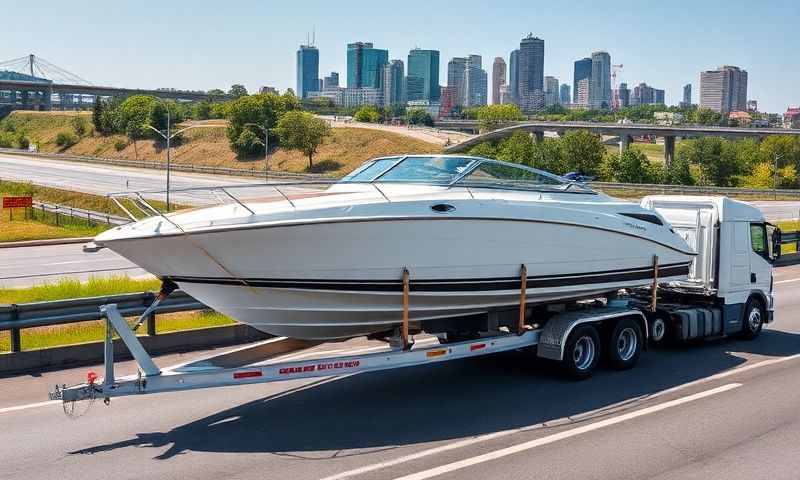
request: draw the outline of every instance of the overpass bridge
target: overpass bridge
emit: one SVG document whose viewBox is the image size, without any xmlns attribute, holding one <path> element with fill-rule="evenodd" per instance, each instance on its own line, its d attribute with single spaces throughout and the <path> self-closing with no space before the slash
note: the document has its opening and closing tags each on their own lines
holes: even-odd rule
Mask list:
<svg viewBox="0 0 800 480">
<path fill-rule="evenodd" d="M 209 100 L 210 96 L 205 92 L 168 89 L 153 89 L 119 88 L 95 85 L 49 62 L 33 55 L 0 63 L 0 110 L 49 110 L 56 109 L 65 110 L 80 109 L 90 107 L 100 98 L 126 98 L 133 95 L 148 95 L 164 99 L 180 101 L 196 101 Z"/>
<path fill-rule="evenodd" d="M 445 153 L 457 153 L 464 152 L 483 142 L 504 138 L 518 131 L 529 132 L 537 142 L 543 141 L 545 132 L 554 132 L 560 135 L 573 130 L 585 130 L 598 135 L 620 136 L 620 151 L 627 149 L 635 136 L 651 136 L 664 138 L 665 152 L 665 162 L 668 166 L 674 157 L 675 137 L 686 138 L 713 136 L 731 139 L 752 138 L 761 139 L 775 135 L 785 135 L 800 136 L 800 129 L 722 127 L 708 126 L 631 124 L 588 122 L 567 122 L 522 121 L 507 123 L 505 127 L 478 135 L 457 144 L 445 148 Z M 446 120 L 435 123 L 438 128 L 478 130 L 480 122 L 473 120 Z"/>
</svg>

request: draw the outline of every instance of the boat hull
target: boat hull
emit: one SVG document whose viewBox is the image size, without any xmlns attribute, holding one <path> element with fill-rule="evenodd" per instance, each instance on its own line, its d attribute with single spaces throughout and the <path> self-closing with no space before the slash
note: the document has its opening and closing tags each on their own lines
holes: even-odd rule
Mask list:
<svg viewBox="0 0 800 480">
<path fill-rule="evenodd" d="M 649 284 L 653 279 L 652 256 L 659 256 L 660 280 L 685 279 L 692 254 L 637 234 L 594 226 L 535 220 L 430 217 L 426 218 L 352 219 L 229 229 L 222 231 L 105 241 L 105 245 L 160 277 L 173 279 L 179 287 L 208 306 L 267 333 L 306 339 L 342 339 L 387 330 L 401 323 L 402 311 L 402 271 L 408 269 L 410 276 L 410 318 L 413 322 L 441 318 L 454 318 L 511 307 L 519 303 L 521 264 L 525 264 L 528 273 L 526 302 L 539 303 L 597 295 L 618 289 Z"/>
</svg>

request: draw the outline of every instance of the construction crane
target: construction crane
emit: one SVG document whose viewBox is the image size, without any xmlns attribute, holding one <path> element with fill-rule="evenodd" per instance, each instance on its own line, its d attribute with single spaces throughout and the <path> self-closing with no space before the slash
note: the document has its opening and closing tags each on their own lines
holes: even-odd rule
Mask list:
<svg viewBox="0 0 800 480">
<path fill-rule="evenodd" d="M 612 100 L 612 109 L 615 110 L 619 109 L 620 105 L 619 93 L 618 89 L 617 78 L 617 74 L 623 69 L 623 64 L 612 64 L 612 93 L 613 91 Z"/>
</svg>

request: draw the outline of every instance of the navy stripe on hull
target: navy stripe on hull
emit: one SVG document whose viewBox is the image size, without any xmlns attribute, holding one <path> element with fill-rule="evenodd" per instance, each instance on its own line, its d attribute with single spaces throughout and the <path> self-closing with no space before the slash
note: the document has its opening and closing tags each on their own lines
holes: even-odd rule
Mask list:
<svg viewBox="0 0 800 480">
<path fill-rule="evenodd" d="M 336 291 L 357 291 L 402 292 L 402 280 L 311 280 L 254 278 L 240 278 L 168 276 L 168 280 L 178 283 L 191 283 L 225 285 L 244 285 L 255 287 Z M 527 276 L 526 287 L 530 289 L 592 284 L 614 283 L 649 279 L 653 279 L 653 267 L 629 269 L 544 276 Z M 420 280 L 411 280 L 409 290 L 419 292 L 450 292 L 520 290 L 521 284 L 519 278 L 509 277 L 478 279 Z M 659 278 L 686 275 L 690 272 L 688 263 L 659 266 Z"/>
</svg>

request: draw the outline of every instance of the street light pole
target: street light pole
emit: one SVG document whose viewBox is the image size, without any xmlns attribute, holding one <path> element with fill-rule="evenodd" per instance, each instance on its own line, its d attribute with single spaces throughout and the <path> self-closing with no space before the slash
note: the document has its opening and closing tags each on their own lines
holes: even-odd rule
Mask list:
<svg viewBox="0 0 800 480">
<path fill-rule="evenodd" d="M 167 116 L 167 133 L 166 137 L 167 159 L 166 184 L 166 207 L 168 213 L 171 210 L 170 197 L 170 183 L 171 161 L 170 150 L 171 138 L 171 120 L 169 108 L 162 102 L 165 107 Z"/>
<path fill-rule="evenodd" d="M 163 132 L 150 125 L 144 125 L 144 127 L 152 130 L 166 140 L 167 156 L 167 166 L 166 189 L 166 208 L 168 212 L 171 210 L 170 195 L 170 176 L 171 158 L 170 153 L 171 143 L 171 139 L 188 130 L 199 127 L 198 125 L 192 125 L 177 131 L 174 133 L 171 132 L 171 119 L 167 108 L 167 125 L 166 134 Z"/>
</svg>

